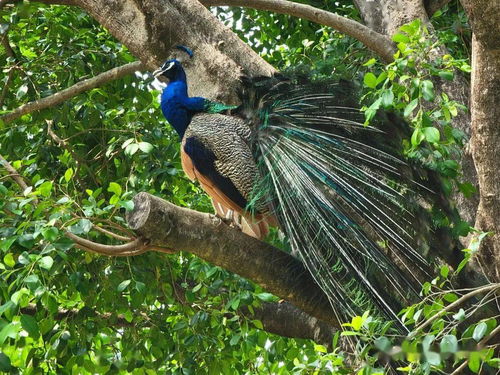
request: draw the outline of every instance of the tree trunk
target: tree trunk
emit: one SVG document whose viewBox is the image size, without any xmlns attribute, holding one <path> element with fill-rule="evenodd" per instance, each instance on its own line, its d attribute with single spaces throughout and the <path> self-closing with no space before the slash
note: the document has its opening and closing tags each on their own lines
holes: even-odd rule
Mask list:
<svg viewBox="0 0 500 375">
<path fill-rule="evenodd" d="M 476 260 L 492 282 L 500 282 L 500 180 L 499 176 L 500 166 L 500 101 L 500 2 L 487 0 L 462 0 L 462 4 L 468 13 L 473 33 L 472 56 L 472 65 L 473 69 L 471 98 L 472 128 L 471 148 L 479 178 L 480 201 L 475 225 L 478 230 L 492 232 L 492 236 L 485 238 Z"/>
</svg>

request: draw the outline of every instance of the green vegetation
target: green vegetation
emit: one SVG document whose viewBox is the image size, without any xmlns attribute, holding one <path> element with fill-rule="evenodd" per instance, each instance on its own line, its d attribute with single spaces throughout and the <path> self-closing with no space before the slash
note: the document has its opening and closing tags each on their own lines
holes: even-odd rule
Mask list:
<svg viewBox="0 0 500 375">
<path fill-rule="evenodd" d="M 347 355 L 337 345 L 345 336 L 357 336 L 356 356 L 362 364 L 357 367 L 360 374 L 382 374 L 385 357 L 397 358 L 400 371 L 425 375 L 433 370 L 448 371 L 461 359 L 468 358 L 467 368 L 477 373 L 481 367 L 499 367 L 491 349 L 481 347 L 498 323 L 498 318 L 474 319 L 471 309 L 453 308 L 441 315 L 441 310 L 457 301 L 463 293 L 451 290 L 451 272 L 444 266 L 439 277 L 424 285 L 425 301 L 401 312 L 415 335 L 404 340 L 391 334 L 391 323 L 375 321 L 369 314 L 353 318 L 346 331 L 334 337 L 331 349 L 306 340 L 284 338 L 262 331 L 262 323 L 251 316 L 252 309 L 276 299 L 256 285 L 188 254 L 167 255 L 150 252 L 137 257 L 121 258 L 105 257 L 80 250 L 63 234 L 66 230 L 104 244 L 119 243 L 101 229 L 129 236 L 124 218 L 135 194 L 145 190 L 179 205 L 206 212 L 213 210 L 207 196 L 184 176 L 180 165 L 177 135 L 165 124 L 158 108 L 158 92 L 151 88 L 151 79 L 133 74 L 81 94 L 57 106 L 24 115 L 11 123 L 0 123 L 0 153 L 21 174 L 28 187 L 20 188 L 8 171 L 0 167 L 0 372 L 31 374 L 171 374 L 304 374 L 351 373 Z M 462 10 L 450 5 L 433 18 L 439 40 L 429 41 L 419 23 L 408 24 L 394 39 L 399 44 L 395 62 L 383 67 L 360 43 L 332 30 L 284 16 L 250 10 L 235 11 L 227 21 L 265 58 L 279 69 L 302 64 L 312 66 L 315 74 L 355 80 L 365 86 L 366 117 L 368 122 L 378 108 L 394 109 L 403 112 L 415 130 L 405 146 L 409 156 L 425 160 L 468 195 L 472 186 L 462 179 L 455 157 L 464 135 L 451 127 L 450 120 L 466 107 L 443 96 L 436 97 L 431 76 L 452 80 L 456 68 L 467 74 L 470 70 L 466 44 L 454 32 L 457 27 L 467 29 Z M 0 13 L 0 32 L 8 36 L 15 54 L 0 48 L 0 60 L 3 67 L 0 86 L 9 86 L 0 108 L 0 116 L 25 103 L 47 97 L 79 81 L 136 59 L 89 15 L 76 8 L 24 2 Z M 455 55 L 431 62 L 424 59 L 430 49 L 443 42 Z M 358 17 L 353 5 L 328 6 L 332 10 L 353 18 Z M 424 141 L 432 146 L 428 153 L 419 147 Z M 467 260 L 477 248 L 466 249 Z M 476 245 L 487 234 L 477 234 Z M 431 324 L 422 327 L 423 322 L 433 317 Z"/>
</svg>

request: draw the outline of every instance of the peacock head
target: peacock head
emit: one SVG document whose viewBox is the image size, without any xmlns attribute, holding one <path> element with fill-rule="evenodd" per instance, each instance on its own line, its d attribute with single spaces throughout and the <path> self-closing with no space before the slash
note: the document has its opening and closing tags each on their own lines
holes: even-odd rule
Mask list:
<svg viewBox="0 0 500 375">
<path fill-rule="evenodd" d="M 171 81 L 185 78 L 184 70 L 181 63 L 186 59 L 186 57 L 192 58 L 193 54 L 192 50 L 185 46 L 180 45 L 175 47 L 180 51 L 180 55 L 166 61 L 162 64 L 160 68 L 153 72 L 154 77 L 165 77 Z"/>
<path fill-rule="evenodd" d="M 171 59 L 166 61 L 162 64 L 160 68 L 153 72 L 154 77 L 165 77 L 171 81 L 175 80 L 180 79 L 184 76 L 184 70 L 180 62 L 176 59 Z"/>
</svg>

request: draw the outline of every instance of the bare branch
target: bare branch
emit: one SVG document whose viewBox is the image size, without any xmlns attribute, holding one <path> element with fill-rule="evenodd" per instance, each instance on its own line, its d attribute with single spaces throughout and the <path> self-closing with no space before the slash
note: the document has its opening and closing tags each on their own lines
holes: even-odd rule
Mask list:
<svg viewBox="0 0 500 375">
<path fill-rule="evenodd" d="M 2 120 L 6 123 L 10 122 L 26 114 L 57 105 L 85 91 L 91 90 L 112 80 L 118 79 L 133 72 L 143 70 L 144 68 L 142 63 L 138 61 L 111 69 L 92 78 L 81 81 L 70 87 L 54 94 L 54 95 L 31 102 L 27 103 L 4 115 L 0 116 L 0 120 Z"/>
<path fill-rule="evenodd" d="M 360 41 L 387 62 L 393 61 L 393 55 L 395 51 L 394 46 L 390 39 L 383 35 L 378 33 L 358 22 L 321 9 L 316 8 L 309 5 L 283 0 L 255 0 L 251 1 L 239 0 L 200 0 L 205 6 L 238 6 L 270 11 L 302 18 L 319 24 L 331 27 Z"/>
</svg>

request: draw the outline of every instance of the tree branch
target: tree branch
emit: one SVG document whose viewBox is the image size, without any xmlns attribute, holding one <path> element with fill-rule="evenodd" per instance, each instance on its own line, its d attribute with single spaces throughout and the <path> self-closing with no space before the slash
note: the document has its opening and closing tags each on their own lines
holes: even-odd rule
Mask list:
<svg viewBox="0 0 500 375">
<path fill-rule="evenodd" d="M 390 39 L 383 35 L 374 31 L 360 23 L 355 21 L 324 10 L 319 9 L 308 5 L 285 0 L 255 0 L 251 1 L 241 0 L 200 0 L 205 6 L 233 6 L 246 7 L 274 12 L 293 16 L 305 19 L 323 25 L 331 27 L 360 41 L 387 62 L 393 61 L 393 55 L 395 51 L 394 45 Z"/>
<path fill-rule="evenodd" d="M 21 175 L 18 172 L 1 154 L 0 157 L 0 165 L 2 165 L 10 174 L 10 176 L 21 188 L 24 192 L 28 188 L 28 186 Z"/>
<path fill-rule="evenodd" d="M 460 306 L 473 297 L 479 294 L 493 292 L 500 289 L 500 283 L 495 284 L 491 284 L 475 289 L 468 293 L 463 296 L 444 308 L 440 310 L 434 315 L 430 318 L 417 327 L 415 329 L 408 337 L 414 337 L 417 333 L 421 331 L 432 323 L 433 321 L 442 316 L 447 312 L 451 311 L 459 306 Z"/>
<path fill-rule="evenodd" d="M 261 320 L 264 331 L 286 337 L 305 339 L 310 339 L 327 347 L 331 346 L 333 336 L 336 332 L 332 327 L 325 323 L 309 316 L 288 303 L 270 303 L 266 302 L 259 307 L 254 308 L 252 314 L 246 307 L 238 312 L 247 318 Z M 137 322 L 133 320 L 129 322 L 122 313 L 114 316 L 111 312 L 99 312 L 87 309 L 84 311 L 80 309 L 75 308 L 71 309 L 59 309 L 53 318 L 59 321 L 66 319 L 74 319 L 80 316 L 86 319 L 89 315 L 94 315 L 98 320 L 108 321 L 113 318 L 113 326 L 118 327 L 137 327 Z M 136 311 L 134 316 L 144 320 L 144 325 L 140 325 L 147 327 L 155 326 L 153 319 L 144 312 Z M 21 308 L 21 313 L 34 316 L 40 311 L 36 304 L 29 304 L 28 306 Z"/>
<path fill-rule="evenodd" d="M 127 216 L 129 227 L 134 230 L 143 238 L 155 245 L 192 253 L 209 262 L 256 282 L 270 292 L 288 301 L 306 313 L 326 322 L 335 327 L 340 327 L 328 299 L 315 282 L 310 274 L 297 259 L 270 245 L 255 239 L 231 228 L 214 216 L 179 207 L 147 193 L 140 193 L 134 197 L 134 209 Z"/>
<path fill-rule="evenodd" d="M 57 105 L 85 91 L 91 90 L 112 80 L 118 79 L 133 72 L 143 70 L 144 66 L 141 62 L 137 61 L 122 66 L 111 69 L 92 78 L 81 81 L 70 87 L 47 97 L 31 102 L 27 103 L 0 117 L 6 124 L 26 114 Z"/>
</svg>

